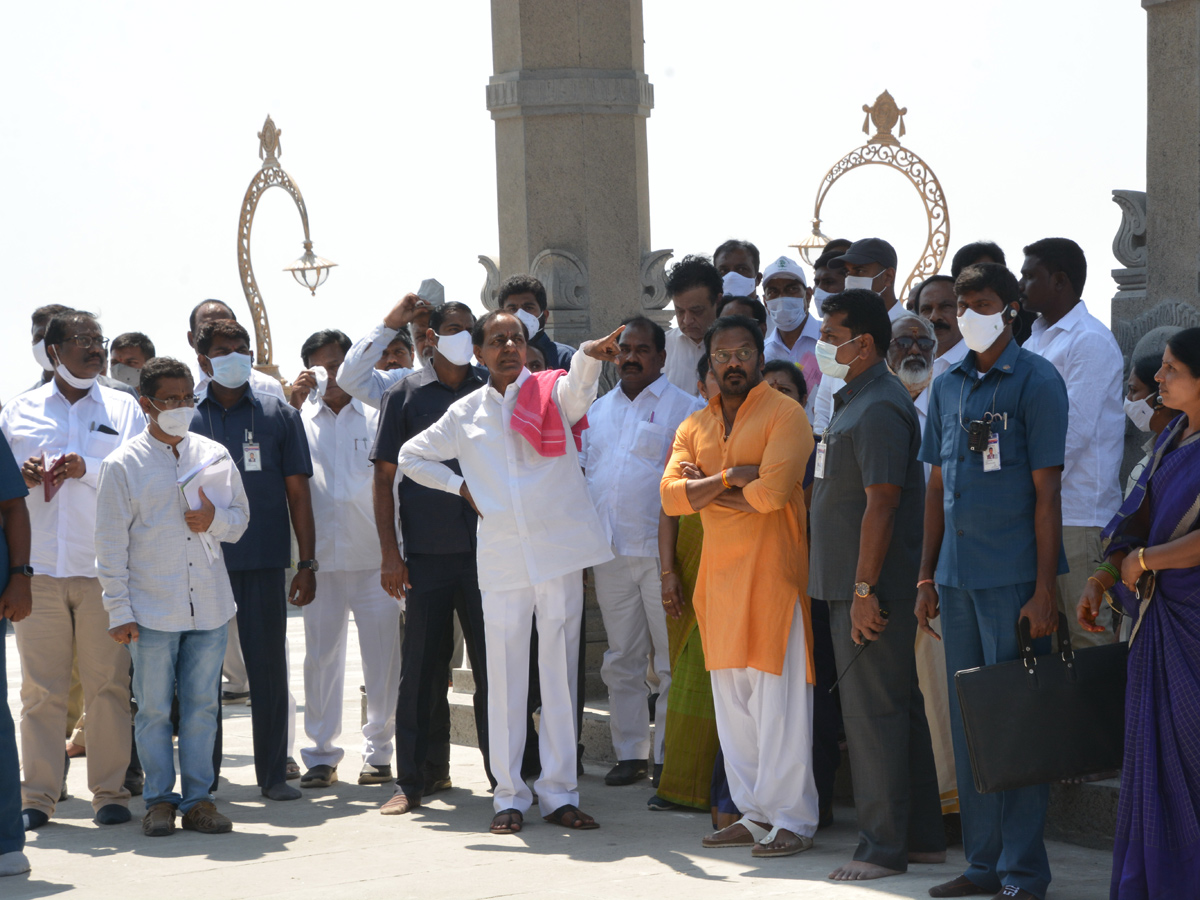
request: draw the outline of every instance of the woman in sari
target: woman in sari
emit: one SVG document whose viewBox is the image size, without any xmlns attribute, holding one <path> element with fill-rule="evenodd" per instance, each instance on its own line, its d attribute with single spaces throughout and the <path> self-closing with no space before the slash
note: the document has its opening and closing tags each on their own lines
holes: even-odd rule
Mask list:
<svg viewBox="0 0 1200 900">
<path fill-rule="evenodd" d="M 1182 413 L 1165 429 L 1136 485 L 1104 533 L 1106 562 L 1092 575 L 1076 609 L 1080 623 L 1093 632 L 1105 591 L 1126 599 L 1126 611 L 1135 617 L 1128 658 L 1125 744 L 1110 896 L 1114 900 L 1182 900 L 1196 897 L 1200 878 L 1200 530 L 1195 527 L 1200 515 L 1200 328 L 1189 328 L 1169 338 L 1156 379 L 1163 404 Z"/>
</svg>

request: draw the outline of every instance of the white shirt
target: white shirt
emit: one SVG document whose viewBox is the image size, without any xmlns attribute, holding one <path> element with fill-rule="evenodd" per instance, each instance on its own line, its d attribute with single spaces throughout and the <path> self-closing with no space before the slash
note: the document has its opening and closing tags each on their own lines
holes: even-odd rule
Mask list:
<svg viewBox="0 0 1200 900">
<path fill-rule="evenodd" d="M 63 395 L 54 379 L 40 387 L 17 396 L 0 413 L 0 429 L 8 440 L 19 466 L 34 455 L 77 453 L 83 458 L 86 470 L 82 477 L 65 479 L 50 503 L 44 501 L 43 487 L 35 487 L 27 501 L 32 531 L 31 562 L 36 573 L 56 577 L 97 577 L 95 544 L 96 494 L 103 459 L 144 430 L 146 421 L 138 403 L 130 395 L 94 384 L 84 397 L 72 405 Z M 109 434 L 99 431 L 100 425 L 117 433 Z"/>
<path fill-rule="evenodd" d="M 704 353 L 703 341 L 696 343 L 676 327 L 667 331 L 665 336 L 666 350 L 666 360 L 663 371 L 670 383 L 691 396 L 699 396 L 698 387 L 697 366 L 700 358 Z"/>
<path fill-rule="evenodd" d="M 670 383 L 664 374 L 630 400 L 619 385 L 593 403 L 587 414 L 589 426 L 583 433 L 583 448 L 580 461 L 585 470 L 588 491 L 614 552 L 620 556 L 658 558 L 657 532 L 661 505 L 658 490 L 677 429 L 682 422 L 703 405 L 701 400 L 685 393 Z"/>
<path fill-rule="evenodd" d="M 800 333 L 792 347 L 789 349 L 779 334 L 778 328 L 773 328 L 765 340 L 764 357 L 765 361 L 783 360 L 802 366 L 808 389 L 808 397 L 805 407 L 806 414 L 811 418 L 815 405 L 816 396 L 823 377 L 815 361 L 815 347 L 820 338 L 821 319 L 809 313 L 806 319 Z M 803 366 L 807 354 L 809 358 L 807 367 Z"/>
<path fill-rule="evenodd" d="M 440 420 L 402 445 L 398 463 L 401 472 L 421 484 L 456 494 L 465 480 L 482 515 L 479 525 L 477 553 L 478 581 L 484 590 L 522 589 L 614 558 L 588 493 L 573 440 L 568 433 L 565 456 L 544 457 L 510 427 L 511 416 L 521 386 L 531 375 L 526 368 L 501 397 L 491 383 L 452 404 Z M 601 363 L 577 350 L 568 373 L 555 383 L 555 398 L 567 429 L 585 415 L 596 395 Z M 441 461 L 457 458 L 464 477 L 459 477 Z"/>
<path fill-rule="evenodd" d="M 1123 356 L 1114 336 L 1100 321 L 1089 313 L 1083 300 L 1053 326 L 1040 317 L 1032 324 L 1031 335 L 1022 347 L 1052 362 L 1066 383 L 1069 405 L 1065 460 L 1062 482 L 1062 517 L 1064 526 L 1106 526 L 1121 504 L 1119 470 L 1124 451 Z"/>
<path fill-rule="evenodd" d="M 845 386 L 845 380 L 824 375 L 817 389 L 811 417 L 812 422 L 815 433 L 820 434 L 829 423 L 833 408 L 833 394 Z M 893 323 L 902 316 L 909 314 L 902 303 L 898 301 L 888 310 L 889 320 Z M 886 354 L 885 347 L 882 352 Z"/>
<path fill-rule="evenodd" d="M 178 460 L 171 447 L 150 435 L 148 428 L 115 451 L 103 463 L 98 491 L 95 539 L 97 566 L 110 628 L 132 622 L 157 631 L 177 632 L 216 629 L 234 617 L 236 606 L 220 547 L 211 563 L 199 539 L 189 528 L 184 517 L 189 508 L 177 481 L 207 461 L 230 455 L 223 445 L 201 435 L 189 432 L 177 446 Z M 236 543 L 249 523 L 249 505 L 238 469 L 232 468 L 232 502 L 227 509 L 216 508 L 207 533 L 221 542 Z"/>
<path fill-rule="evenodd" d="M 275 396 L 283 402 L 287 401 L 280 381 L 256 369 L 251 369 L 249 384 L 256 393 Z M 200 369 L 193 391 L 198 403 L 206 397 L 207 387 L 213 380 Z"/>
<path fill-rule="evenodd" d="M 402 368 L 385 371 L 374 368 L 388 346 L 399 332 L 380 323 L 351 346 L 338 370 L 336 384 L 354 398 L 371 407 L 378 409 L 382 396 L 388 388 L 413 372 L 413 368 Z"/>
<path fill-rule="evenodd" d="M 379 570 L 381 563 L 381 551 L 374 518 L 372 495 L 373 469 L 369 457 L 378 426 L 379 412 L 354 399 L 335 415 L 324 401 L 303 403 L 301 415 L 313 463 L 313 476 L 310 481 L 314 518 L 317 523 L 316 552 L 322 571 L 350 571 Z"/>
</svg>

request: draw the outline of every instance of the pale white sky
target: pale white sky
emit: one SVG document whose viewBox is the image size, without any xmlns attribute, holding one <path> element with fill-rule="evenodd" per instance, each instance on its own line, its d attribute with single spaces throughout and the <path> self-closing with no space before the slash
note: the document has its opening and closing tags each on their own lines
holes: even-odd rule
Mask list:
<svg viewBox="0 0 1200 900">
<path fill-rule="evenodd" d="M 440 278 L 449 296 L 478 306 L 484 273 L 475 258 L 497 252 L 494 135 L 483 94 L 491 67 L 490 4 L 484 0 L 335 4 L 312 2 L 19 3 L 8 9 L 0 79 L 8 88 L 0 130 L 0 242 L 6 327 L 1 334 L 0 397 L 6 400 L 38 376 L 29 349 L 27 312 L 53 301 L 99 312 L 106 335 L 141 329 L 166 353 L 193 362 L 185 340 L 187 311 L 202 298 L 224 298 L 248 324 L 236 261 L 236 229 L 241 197 L 259 165 L 256 134 L 268 112 L 282 130 L 282 163 L 305 192 L 316 252 L 340 264 L 314 299 L 280 270 L 302 252 L 299 219 L 286 193 L 272 189 L 258 208 L 252 250 L 281 369 L 294 378 L 303 337 L 320 328 L 337 327 L 356 337 L 425 276 Z M 865 140 L 861 107 L 887 88 L 908 111 L 904 143 L 930 163 L 945 189 L 951 217 L 951 249 L 978 238 L 996 239 L 1019 267 L 1021 245 L 1051 234 L 1076 238 L 1089 256 L 1089 308 L 1107 322 L 1113 292 L 1111 242 L 1121 216 L 1109 197 L 1112 188 L 1145 188 L 1145 14 L 1136 1 L 963 0 L 803 2 L 796 0 L 646 0 L 646 67 L 657 97 L 648 128 L 653 247 L 707 253 L 729 235 L 754 240 L 768 262 L 807 233 L 816 190 L 829 165 Z M 895 243 L 905 272 L 925 241 L 925 216 L 913 188 L 896 172 L 872 167 L 841 179 L 823 210 L 829 236 L 883 236 Z"/>
</svg>

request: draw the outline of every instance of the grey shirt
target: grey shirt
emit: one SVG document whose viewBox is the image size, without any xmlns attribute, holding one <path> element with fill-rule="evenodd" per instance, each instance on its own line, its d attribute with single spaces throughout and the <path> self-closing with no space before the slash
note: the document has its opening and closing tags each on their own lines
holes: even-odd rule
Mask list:
<svg viewBox="0 0 1200 900">
<path fill-rule="evenodd" d="M 882 360 L 836 391 L 831 421 L 821 439 L 826 448 L 823 477 L 815 478 L 811 510 L 811 557 L 808 595 L 827 601 L 853 600 L 862 521 L 866 508 L 866 486 L 889 483 L 901 487 L 900 501 L 895 516 L 892 538 L 875 590 L 883 604 L 909 603 L 915 598 L 923 533 L 924 475 L 917 455 L 922 441 L 917 412 L 908 392 Z"/>
</svg>

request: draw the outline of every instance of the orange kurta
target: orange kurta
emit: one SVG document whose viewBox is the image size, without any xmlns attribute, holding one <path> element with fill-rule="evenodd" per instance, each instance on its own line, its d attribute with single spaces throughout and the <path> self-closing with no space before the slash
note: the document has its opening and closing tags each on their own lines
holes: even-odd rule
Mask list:
<svg viewBox="0 0 1200 900">
<path fill-rule="evenodd" d="M 759 478 L 744 488 L 744 497 L 759 512 L 751 513 L 710 504 L 699 511 L 704 529 L 703 551 L 693 599 L 708 669 L 752 668 L 773 674 L 781 674 L 796 598 L 800 599 L 804 613 L 809 680 L 813 684 L 811 617 L 807 593 L 808 555 L 802 481 L 814 444 L 812 429 L 801 405 L 762 382 L 750 390 L 726 440 L 719 396 L 689 418 L 678 428 L 670 459 L 661 482 L 662 507 L 670 517 L 693 513 L 679 465 L 691 460 L 708 476 L 739 465 L 759 465 Z"/>
</svg>

